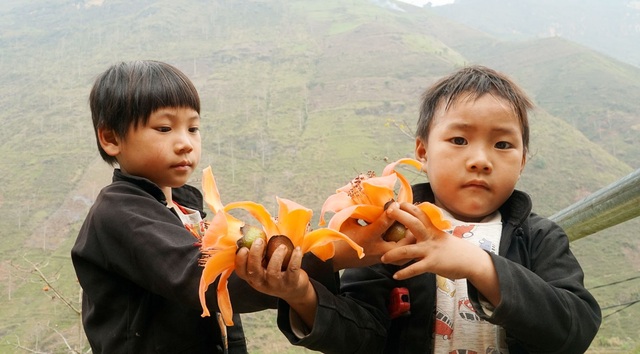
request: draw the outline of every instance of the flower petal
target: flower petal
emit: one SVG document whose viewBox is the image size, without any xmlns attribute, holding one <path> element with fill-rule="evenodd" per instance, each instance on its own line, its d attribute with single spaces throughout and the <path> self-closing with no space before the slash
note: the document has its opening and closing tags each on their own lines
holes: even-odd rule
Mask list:
<svg viewBox="0 0 640 354">
<path fill-rule="evenodd" d="M 397 201 L 400 202 L 404 202 L 413 203 L 413 194 L 411 186 L 408 180 L 401 173 L 397 172 L 396 173 L 397 176 L 400 181 L 400 187 L 398 192 Z"/>
<path fill-rule="evenodd" d="M 203 249 L 212 248 L 214 244 L 218 241 L 218 238 L 220 238 L 227 234 L 228 229 L 227 224 L 227 219 L 223 213 L 219 213 L 214 215 L 213 219 L 209 223 L 201 240 Z"/>
<path fill-rule="evenodd" d="M 397 177 L 393 174 L 388 174 L 390 175 L 386 175 L 374 177 L 370 177 L 362 181 L 363 185 L 365 183 L 370 185 L 374 185 L 386 189 L 393 190 L 395 187 Z"/>
<path fill-rule="evenodd" d="M 324 216 L 327 211 L 336 212 L 351 206 L 354 206 L 355 204 L 352 198 L 345 192 L 338 192 L 330 196 L 326 199 L 322 207 L 320 216 L 319 225 L 323 227 L 326 223 Z"/>
<path fill-rule="evenodd" d="M 312 216 L 312 210 L 304 207 L 288 199 L 276 198 L 279 205 L 279 209 L 278 218 L 276 224 L 280 234 L 287 236 L 293 243 L 294 247 L 302 244 L 304 238 L 306 238 L 305 234 Z"/>
<path fill-rule="evenodd" d="M 214 215 L 213 219 L 210 221 L 201 241 L 202 245 L 202 249 L 221 248 L 225 248 L 236 242 L 242 235 L 240 229 L 244 223 L 232 216 L 222 210 L 222 211 Z"/>
<path fill-rule="evenodd" d="M 328 259 L 333 258 L 335 255 L 335 247 L 333 243 L 326 243 L 326 244 L 313 247 L 309 252 L 313 253 L 315 255 L 320 259 L 324 261 Z"/>
<path fill-rule="evenodd" d="M 401 184 L 400 188 L 398 192 L 397 201 L 402 202 L 406 202 L 413 203 L 413 196 L 411 186 L 409 182 L 403 174 L 395 170 L 396 167 L 401 164 L 411 165 L 419 171 L 420 171 L 422 167 L 422 163 L 421 162 L 411 158 L 404 158 L 396 161 L 386 166 L 383 172 L 383 176 L 392 174 L 396 174 L 399 179 Z"/>
<path fill-rule="evenodd" d="M 394 174 L 382 177 L 373 177 L 362 182 L 363 190 L 372 205 L 383 206 L 389 201 L 394 199 L 395 195 L 394 189 L 397 179 L 397 175 Z"/>
<path fill-rule="evenodd" d="M 342 210 L 337 213 L 330 219 L 328 227 L 334 230 L 340 230 L 341 225 L 349 218 L 361 219 L 368 223 L 373 223 L 377 218 L 381 216 L 384 211 L 383 206 L 360 204 Z"/>
<path fill-rule="evenodd" d="M 451 228 L 451 224 L 448 220 L 444 219 L 444 216 L 440 208 L 431 203 L 427 202 L 422 202 L 418 206 L 429 218 L 433 225 L 437 228 L 441 230 L 446 230 Z"/>
<path fill-rule="evenodd" d="M 219 192 L 213 174 L 211 166 L 207 166 L 203 171 L 203 176 L 202 187 L 203 191 L 204 199 L 210 210 L 216 213 L 223 208 Z"/>
<path fill-rule="evenodd" d="M 231 275 L 233 273 L 233 269 L 228 269 L 221 274 L 217 289 L 218 306 L 224 322 L 226 326 L 234 326 L 233 317 L 233 313 L 232 306 L 228 289 L 228 279 Z"/>
<path fill-rule="evenodd" d="M 300 204 L 294 201 L 285 198 L 281 198 L 277 197 L 276 198 L 279 208 L 279 212 L 278 217 L 279 217 L 283 216 L 280 214 L 284 213 L 285 214 L 291 212 L 289 211 L 300 209 L 307 210 L 311 211 L 311 209 L 307 208 Z"/>
<path fill-rule="evenodd" d="M 220 250 L 202 251 L 206 254 L 209 254 L 204 265 L 204 268 L 201 276 L 199 290 L 199 297 L 203 310 L 202 317 L 211 316 L 207 306 L 205 293 L 211 283 L 212 284 L 218 276 L 226 270 L 233 270 L 235 267 L 235 258 L 236 246 Z"/>
<path fill-rule="evenodd" d="M 273 219 L 271 215 L 266 209 L 263 205 L 254 202 L 248 201 L 241 202 L 236 202 L 230 203 L 225 206 L 225 211 L 236 209 L 241 209 L 245 210 L 251 214 L 264 228 L 267 235 L 271 236 L 279 233 L 277 226 Z"/>
<path fill-rule="evenodd" d="M 422 168 L 422 164 L 420 161 L 410 158 L 403 158 L 389 164 L 384 168 L 383 173 L 382 175 L 385 176 L 390 174 L 394 172 L 395 168 L 400 164 L 406 164 L 415 167 L 419 172 Z"/>
<path fill-rule="evenodd" d="M 358 254 L 359 258 L 364 257 L 364 253 L 363 248 L 356 243 L 343 233 L 327 228 L 322 228 L 310 232 L 305 235 L 301 248 L 304 253 L 311 251 L 322 260 L 325 261 L 334 256 L 334 252 L 333 241 L 346 241 Z M 330 247 L 326 245 L 331 245 Z"/>
</svg>

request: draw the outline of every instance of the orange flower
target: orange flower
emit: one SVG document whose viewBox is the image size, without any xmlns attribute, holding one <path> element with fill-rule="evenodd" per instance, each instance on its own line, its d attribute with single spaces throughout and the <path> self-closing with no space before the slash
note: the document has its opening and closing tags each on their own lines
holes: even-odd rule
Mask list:
<svg viewBox="0 0 640 354">
<path fill-rule="evenodd" d="M 238 239 L 242 237 L 241 228 L 244 224 L 242 221 L 225 212 L 211 167 L 203 169 L 203 180 L 202 185 L 204 196 L 204 201 L 215 215 L 208 225 L 201 242 L 201 252 L 203 256 L 201 262 L 204 268 L 200 281 L 199 296 L 203 310 L 202 317 L 210 316 L 206 301 L 205 293 L 211 283 L 220 277 L 217 288 L 218 306 L 225 319 L 225 325 L 233 325 L 231 318 L 232 310 L 231 303 L 227 287 L 228 279 L 235 269 L 235 255 L 237 247 L 236 243 Z"/>
<path fill-rule="evenodd" d="M 290 239 L 295 247 L 300 246 L 303 253 L 310 252 L 314 253 L 317 257 L 324 261 L 334 256 L 334 247 L 333 242 L 342 240 L 348 242 L 353 249 L 357 251 L 360 258 L 364 255 L 362 248 L 345 235 L 333 229 L 328 228 L 324 228 L 313 230 L 309 230 L 309 224 L 313 214 L 312 210 L 290 200 L 276 197 L 279 207 L 278 217 L 274 220 L 263 205 L 252 202 L 239 202 L 228 204 L 225 208 L 227 211 L 232 209 L 239 208 L 246 210 L 250 213 L 262 224 L 268 239 L 276 235 L 285 235 Z"/>
<path fill-rule="evenodd" d="M 236 241 L 242 237 L 241 228 L 245 223 L 227 213 L 234 209 L 243 209 L 250 213 L 262 226 L 267 236 L 267 240 L 276 235 L 285 235 L 290 239 L 295 247 L 300 246 L 303 253 L 312 252 L 322 260 L 326 260 L 334 256 L 334 241 L 343 240 L 349 243 L 358 253 L 360 257 L 364 256 L 362 248 L 345 235 L 337 231 L 325 228 L 309 231 L 309 225 L 312 215 L 312 211 L 290 200 L 276 197 L 279 207 L 278 217 L 275 221 L 263 205 L 248 201 L 231 203 L 226 206 L 222 204 L 211 168 L 207 167 L 203 172 L 203 188 L 205 200 L 209 207 L 215 214 L 202 240 L 202 247 L 204 271 L 201 278 L 199 292 L 201 304 L 203 308 L 203 317 L 210 315 L 206 304 L 205 293 L 210 284 L 220 275 L 220 279 L 217 288 L 218 304 L 223 320 L 227 326 L 233 325 L 232 316 L 232 308 L 227 286 L 229 277 L 235 269 L 235 255 L 237 248 Z"/>
<path fill-rule="evenodd" d="M 408 158 L 403 158 L 387 165 L 383 171 L 382 176 L 376 177 L 374 172 L 370 171 L 366 174 L 360 174 L 346 185 L 338 189 L 336 193 L 327 198 L 321 210 L 320 225 L 325 225 L 326 222 L 324 216 L 327 211 L 335 213 L 329 222 L 328 228 L 339 230 L 343 223 L 350 218 L 362 220 L 371 224 L 383 214 L 385 204 L 392 201 L 413 203 L 413 196 L 410 183 L 402 174 L 394 169 L 400 164 L 407 164 L 420 170 L 422 166 L 419 161 Z M 434 205 L 426 201 L 418 205 L 436 227 L 442 230 L 449 228 L 451 224 L 444 219 L 441 211 Z M 396 197 L 395 186 L 399 180 L 400 184 Z"/>
</svg>

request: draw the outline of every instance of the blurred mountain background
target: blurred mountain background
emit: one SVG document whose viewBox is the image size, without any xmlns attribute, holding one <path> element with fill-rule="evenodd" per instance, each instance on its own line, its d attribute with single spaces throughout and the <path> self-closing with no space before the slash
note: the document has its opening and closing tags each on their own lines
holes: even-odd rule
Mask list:
<svg viewBox="0 0 640 354">
<path fill-rule="evenodd" d="M 388 161 L 413 156 L 413 135 L 421 93 L 436 79 L 466 64 L 483 64 L 505 72 L 522 85 L 538 106 L 531 118 L 532 138 L 530 159 L 518 187 L 532 195 L 537 213 L 549 216 L 640 168 L 640 1 L 554 0 L 459 0 L 445 6 L 417 6 L 392 0 L 241 0 L 140 0 L 3 0 L 0 7 L 0 187 L 0 352 L 88 352 L 79 322 L 79 289 L 68 254 L 82 221 L 99 190 L 111 180 L 111 170 L 97 154 L 87 101 L 93 79 L 110 65 L 120 61 L 147 59 L 164 60 L 182 69 L 195 82 L 202 99 L 203 168 L 212 165 L 224 201 L 253 200 L 275 210 L 275 196 L 292 199 L 315 210 L 315 223 L 324 199 L 357 174 L 371 169 L 379 173 Z M 585 271 L 586 281 L 603 308 L 604 321 L 589 353 L 629 353 L 640 352 L 640 299 L 638 218 L 571 243 Z M 273 310 L 243 315 L 251 353 L 300 353 L 309 351 L 290 346 L 277 329 Z M 425 177 L 407 172 L 414 183 Z M 200 187 L 200 176 L 196 174 L 190 184 Z"/>
</svg>

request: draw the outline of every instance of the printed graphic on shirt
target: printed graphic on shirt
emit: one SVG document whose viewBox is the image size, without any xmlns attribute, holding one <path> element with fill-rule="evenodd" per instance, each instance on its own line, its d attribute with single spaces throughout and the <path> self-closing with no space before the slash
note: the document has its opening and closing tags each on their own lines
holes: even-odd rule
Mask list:
<svg viewBox="0 0 640 354">
<path fill-rule="evenodd" d="M 433 352 L 440 354 L 468 354 L 475 353 L 490 354 L 508 353 L 504 337 L 504 330 L 500 327 L 483 320 L 475 310 L 468 296 L 466 279 L 458 279 L 454 280 L 436 275 L 437 295 L 435 314 L 435 320 L 433 332 L 434 345 Z M 482 223 L 464 223 L 449 217 L 453 229 L 446 231 L 453 236 L 463 239 L 476 245 L 486 251 L 498 254 L 502 227 L 500 216 L 498 212 Z"/>
<path fill-rule="evenodd" d="M 479 241 L 479 247 L 486 251 L 496 254 L 497 254 L 497 245 L 489 240 L 488 240 L 484 238 Z"/>
<path fill-rule="evenodd" d="M 436 307 L 435 321 L 434 332 L 435 337 L 440 336 L 443 340 L 447 340 L 451 338 L 453 331 L 453 321 L 445 312 L 440 309 Z"/>
<path fill-rule="evenodd" d="M 478 314 L 476 312 L 473 308 L 469 299 L 467 298 L 463 298 L 458 301 L 458 312 L 461 318 L 468 321 L 482 321 Z"/>
<path fill-rule="evenodd" d="M 436 279 L 437 287 L 438 291 L 440 291 L 444 292 L 447 296 L 452 297 L 455 295 L 455 288 L 450 280 L 444 277 L 437 275 L 436 274 Z"/>
<path fill-rule="evenodd" d="M 207 228 L 208 223 L 203 220 L 200 213 L 196 210 L 192 209 L 176 204 L 176 208 L 174 209 L 178 215 L 187 230 L 195 237 L 197 241 L 194 245 L 199 247 L 203 236 Z"/>
<path fill-rule="evenodd" d="M 476 227 L 473 225 L 459 225 L 454 228 L 451 232 L 451 234 L 459 238 L 468 238 L 473 237 L 473 229 Z"/>
</svg>

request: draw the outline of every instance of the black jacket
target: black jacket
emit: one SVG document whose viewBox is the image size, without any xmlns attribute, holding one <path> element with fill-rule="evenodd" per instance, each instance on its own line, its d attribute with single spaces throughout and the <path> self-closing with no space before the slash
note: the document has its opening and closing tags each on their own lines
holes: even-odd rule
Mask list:
<svg viewBox="0 0 640 354">
<path fill-rule="evenodd" d="M 491 316 L 485 314 L 479 303 L 477 290 L 469 283 L 469 296 L 477 313 L 484 319 L 505 328 L 510 353 L 583 353 L 588 348 L 600 325 L 601 313 L 596 301 L 583 285 L 583 271 L 569 249 L 569 242 L 563 230 L 554 223 L 531 212 L 531 200 L 525 193 L 515 191 L 501 208 L 503 227 L 499 255 L 491 254 L 499 278 L 502 300 Z M 291 331 L 286 303 L 280 302 L 278 325 L 291 343 L 327 353 L 424 353 L 432 351 L 432 330 L 436 292 L 435 275 L 428 273 L 402 281 L 393 281 L 392 276 L 400 267 L 379 264 L 371 267 L 348 269 L 343 272 L 340 296 L 335 296 L 318 282 L 313 282 L 320 299 L 313 330 L 306 338 L 298 339 Z M 388 315 L 387 304 L 391 290 L 396 287 L 409 288 L 411 305 L 410 315 L 391 320 Z M 433 194 L 428 184 L 414 185 L 414 201 L 434 201 Z"/>
<path fill-rule="evenodd" d="M 71 254 L 78 279 L 83 289 L 82 315 L 85 331 L 94 353 L 211 353 L 222 352 L 221 333 L 215 318 L 216 302 L 216 283 L 211 285 L 207 301 L 213 316 L 203 318 L 198 293 L 200 277 L 203 268 L 197 264 L 200 257 L 199 248 L 194 245 L 195 239 L 186 229 L 174 212 L 166 207 L 165 196 L 156 185 L 145 179 L 125 175 L 115 169 L 112 183 L 101 191 L 82 226 Z M 238 313 L 276 307 L 276 300 L 256 292 L 239 278 L 231 276 L 229 286 L 236 325 L 228 329 L 229 353 L 247 353 L 246 345 Z M 195 187 L 186 186 L 174 190 L 174 198 L 179 204 L 202 211 L 203 202 L 201 193 Z"/>
</svg>

